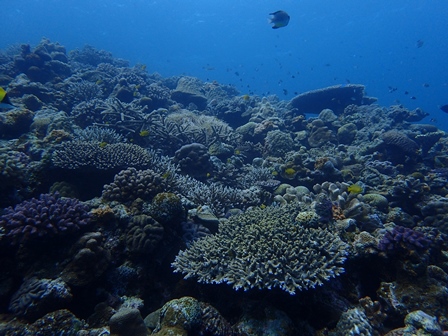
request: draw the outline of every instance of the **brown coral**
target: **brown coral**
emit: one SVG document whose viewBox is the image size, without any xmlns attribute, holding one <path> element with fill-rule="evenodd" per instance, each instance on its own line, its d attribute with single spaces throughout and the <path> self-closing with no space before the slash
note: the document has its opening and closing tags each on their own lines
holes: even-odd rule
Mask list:
<svg viewBox="0 0 448 336">
<path fill-rule="evenodd" d="M 150 169 L 142 170 L 138 170 L 134 168 L 128 168 L 118 173 L 114 178 L 114 182 L 104 186 L 103 193 L 102 195 L 104 199 L 117 201 L 126 203 L 127 202 L 131 202 L 138 198 L 145 200 L 150 200 L 158 193 L 164 190 L 165 186 L 165 181 L 160 174 L 157 173 Z"/>
<path fill-rule="evenodd" d="M 147 254 L 153 252 L 156 247 L 163 237 L 164 231 L 163 226 L 150 216 L 146 215 L 138 215 L 133 217 L 129 224 L 129 228 L 125 235 L 126 246 L 129 252 L 134 255 L 138 255 Z"/>
<path fill-rule="evenodd" d="M 417 143 L 411 139 L 405 134 L 396 130 L 392 130 L 387 132 L 382 135 L 382 139 L 386 145 L 395 147 L 400 150 L 407 154 L 415 155 L 419 152 L 419 147 Z"/>
<path fill-rule="evenodd" d="M 90 232 L 82 236 L 72 248 L 72 252 L 74 256 L 61 273 L 61 278 L 68 283 L 77 286 L 83 286 L 93 281 L 103 274 L 110 262 L 110 252 L 102 246 L 103 235 L 99 232 Z"/>
<path fill-rule="evenodd" d="M 317 158 L 314 165 L 314 169 L 317 170 L 321 170 L 324 165 L 328 160 L 329 162 L 329 158 L 327 157 L 320 157 L 318 158 Z"/>
<path fill-rule="evenodd" d="M 339 205 L 335 204 L 333 204 L 332 207 L 332 216 L 334 220 L 342 220 L 346 218 L 343 212 L 343 210 Z"/>
</svg>

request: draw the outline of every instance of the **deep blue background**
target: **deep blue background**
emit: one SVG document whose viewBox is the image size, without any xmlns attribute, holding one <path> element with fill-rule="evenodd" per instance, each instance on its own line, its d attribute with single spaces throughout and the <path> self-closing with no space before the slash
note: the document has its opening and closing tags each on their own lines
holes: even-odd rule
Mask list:
<svg viewBox="0 0 448 336">
<path fill-rule="evenodd" d="M 301 1 L 245 0 L 126 0 L 20 0 L 10 1 L 0 0 L 3 33 L 0 42 L 0 49 L 16 43 L 37 44 L 43 36 L 66 46 L 68 50 L 82 47 L 86 44 L 112 52 L 116 56 L 129 60 L 131 64 L 139 62 L 147 64 L 149 72 L 157 72 L 164 76 L 186 74 L 234 85 L 243 93 L 278 94 L 281 99 L 290 99 L 296 93 L 349 81 L 366 85 L 368 94 L 379 98 L 379 104 L 386 106 L 399 102 L 409 109 L 420 107 L 432 115 L 424 121 L 434 123 L 448 131 L 448 115 L 438 109 L 438 105 L 448 104 L 448 0 L 307 0 Z M 276 30 L 271 29 L 267 21 L 269 13 L 280 9 L 287 11 L 291 17 L 289 26 Z M 417 40 L 423 41 L 423 45 L 418 49 Z M 390 94 L 389 86 L 398 88 Z"/>
</svg>

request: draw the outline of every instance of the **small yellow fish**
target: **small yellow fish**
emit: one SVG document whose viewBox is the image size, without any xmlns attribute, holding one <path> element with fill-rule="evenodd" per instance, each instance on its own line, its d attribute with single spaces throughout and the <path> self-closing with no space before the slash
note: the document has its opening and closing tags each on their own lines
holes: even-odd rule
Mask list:
<svg viewBox="0 0 448 336">
<path fill-rule="evenodd" d="M 246 94 L 242 96 L 243 100 L 245 101 L 249 101 L 250 100 L 250 96 L 247 94 Z"/>
<path fill-rule="evenodd" d="M 135 68 L 139 68 L 141 71 L 145 71 L 147 69 L 147 65 L 145 64 L 139 64 L 135 66 L 137 67 Z"/>
<path fill-rule="evenodd" d="M 211 175 L 212 174 L 208 173 L 206 174 L 207 178 L 211 176 Z"/>
<path fill-rule="evenodd" d="M 171 175 L 172 174 L 168 171 L 166 172 L 162 175 L 163 180 L 164 179 L 166 179 L 170 177 Z"/>
<path fill-rule="evenodd" d="M 242 152 L 238 149 L 235 149 L 234 152 L 235 155 L 240 155 L 241 153 Z"/>
<path fill-rule="evenodd" d="M 99 85 L 103 83 L 104 82 L 100 79 L 99 78 L 96 82 L 97 85 Z"/>
<path fill-rule="evenodd" d="M 107 146 L 107 142 L 103 141 L 99 143 L 99 147 L 102 148 L 106 147 Z"/>
<path fill-rule="evenodd" d="M 274 170 L 274 172 L 273 170 L 271 174 L 274 176 L 278 176 L 279 173 L 278 172 Z"/>
<path fill-rule="evenodd" d="M 347 191 L 351 192 L 349 193 L 355 194 L 362 193 L 364 191 L 363 187 L 357 184 L 353 184 L 351 185 L 347 188 Z"/>
<path fill-rule="evenodd" d="M 260 207 L 261 209 L 265 209 L 267 206 L 265 204 L 261 204 Z"/>
<path fill-rule="evenodd" d="M 287 176 L 292 176 L 296 173 L 295 169 L 294 169 L 290 167 L 291 168 L 286 168 L 284 172 Z"/>
<path fill-rule="evenodd" d="M 148 135 L 150 134 L 149 130 L 142 130 L 139 132 L 139 136 L 144 137 L 150 136 Z"/>
<path fill-rule="evenodd" d="M 10 101 L 6 91 L 4 89 L 0 87 L 0 108 L 10 109 L 14 107 Z"/>
</svg>

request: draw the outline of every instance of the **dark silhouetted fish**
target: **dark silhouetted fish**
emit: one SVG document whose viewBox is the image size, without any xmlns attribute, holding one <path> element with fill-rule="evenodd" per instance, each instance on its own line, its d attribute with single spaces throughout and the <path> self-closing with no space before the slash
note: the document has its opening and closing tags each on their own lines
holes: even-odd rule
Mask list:
<svg viewBox="0 0 448 336">
<path fill-rule="evenodd" d="M 389 92 L 390 93 L 397 91 L 397 88 L 396 87 L 388 86 Z"/>
<path fill-rule="evenodd" d="M 281 10 L 268 14 L 272 16 L 269 20 L 270 21 L 268 22 L 273 24 L 272 28 L 275 29 L 276 29 L 287 26 L 290 20 L 290 16 L 284 11 Z"/>
<path fill-rule="evenodd" d="M 444 104 L 446 105 L 439 106 L 439 107 L 443 112 L 448 113 L 448 104 Z"/>
</svg>

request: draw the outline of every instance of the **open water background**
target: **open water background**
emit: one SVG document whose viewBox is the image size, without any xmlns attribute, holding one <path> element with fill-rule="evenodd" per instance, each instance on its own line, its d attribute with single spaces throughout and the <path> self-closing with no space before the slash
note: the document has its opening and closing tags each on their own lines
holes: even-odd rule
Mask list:
<svg viewBox="0 0 448 336">
<path fill-rule="evenodd" d="M 157 0 L 18 0 L 12 1 L 0 0 L 2 35 L 0 42 L 0 50 L 14 44 L 29 43 L 35 46 L 43 36 L 62 44 L 69 50 L 89 45 L 112 52 L 114 56 L 129 60 L 132 64 L 145 63 L 149 72 L 157 72 L 164 76 L 185 74 L 236 86 L 242 94 L 276 94 L 282 99 L 289 99 L 298 93 L 327 86 L 352 82 L 366 85 L 368 95 L 377 97 L 381 106 L 399 103 L 410 109 L 420 107 L 431 114 L 425 121 L 448 131 L 448 114 L 439 110 L 438 105 L 448 104 L 448 0 L 305 0 L 301 1 L 283 0 Z M 273 31 L 268 23 L 269 13 L 282 9 L 291 15 L 290 25 Z"/>
</svg>

